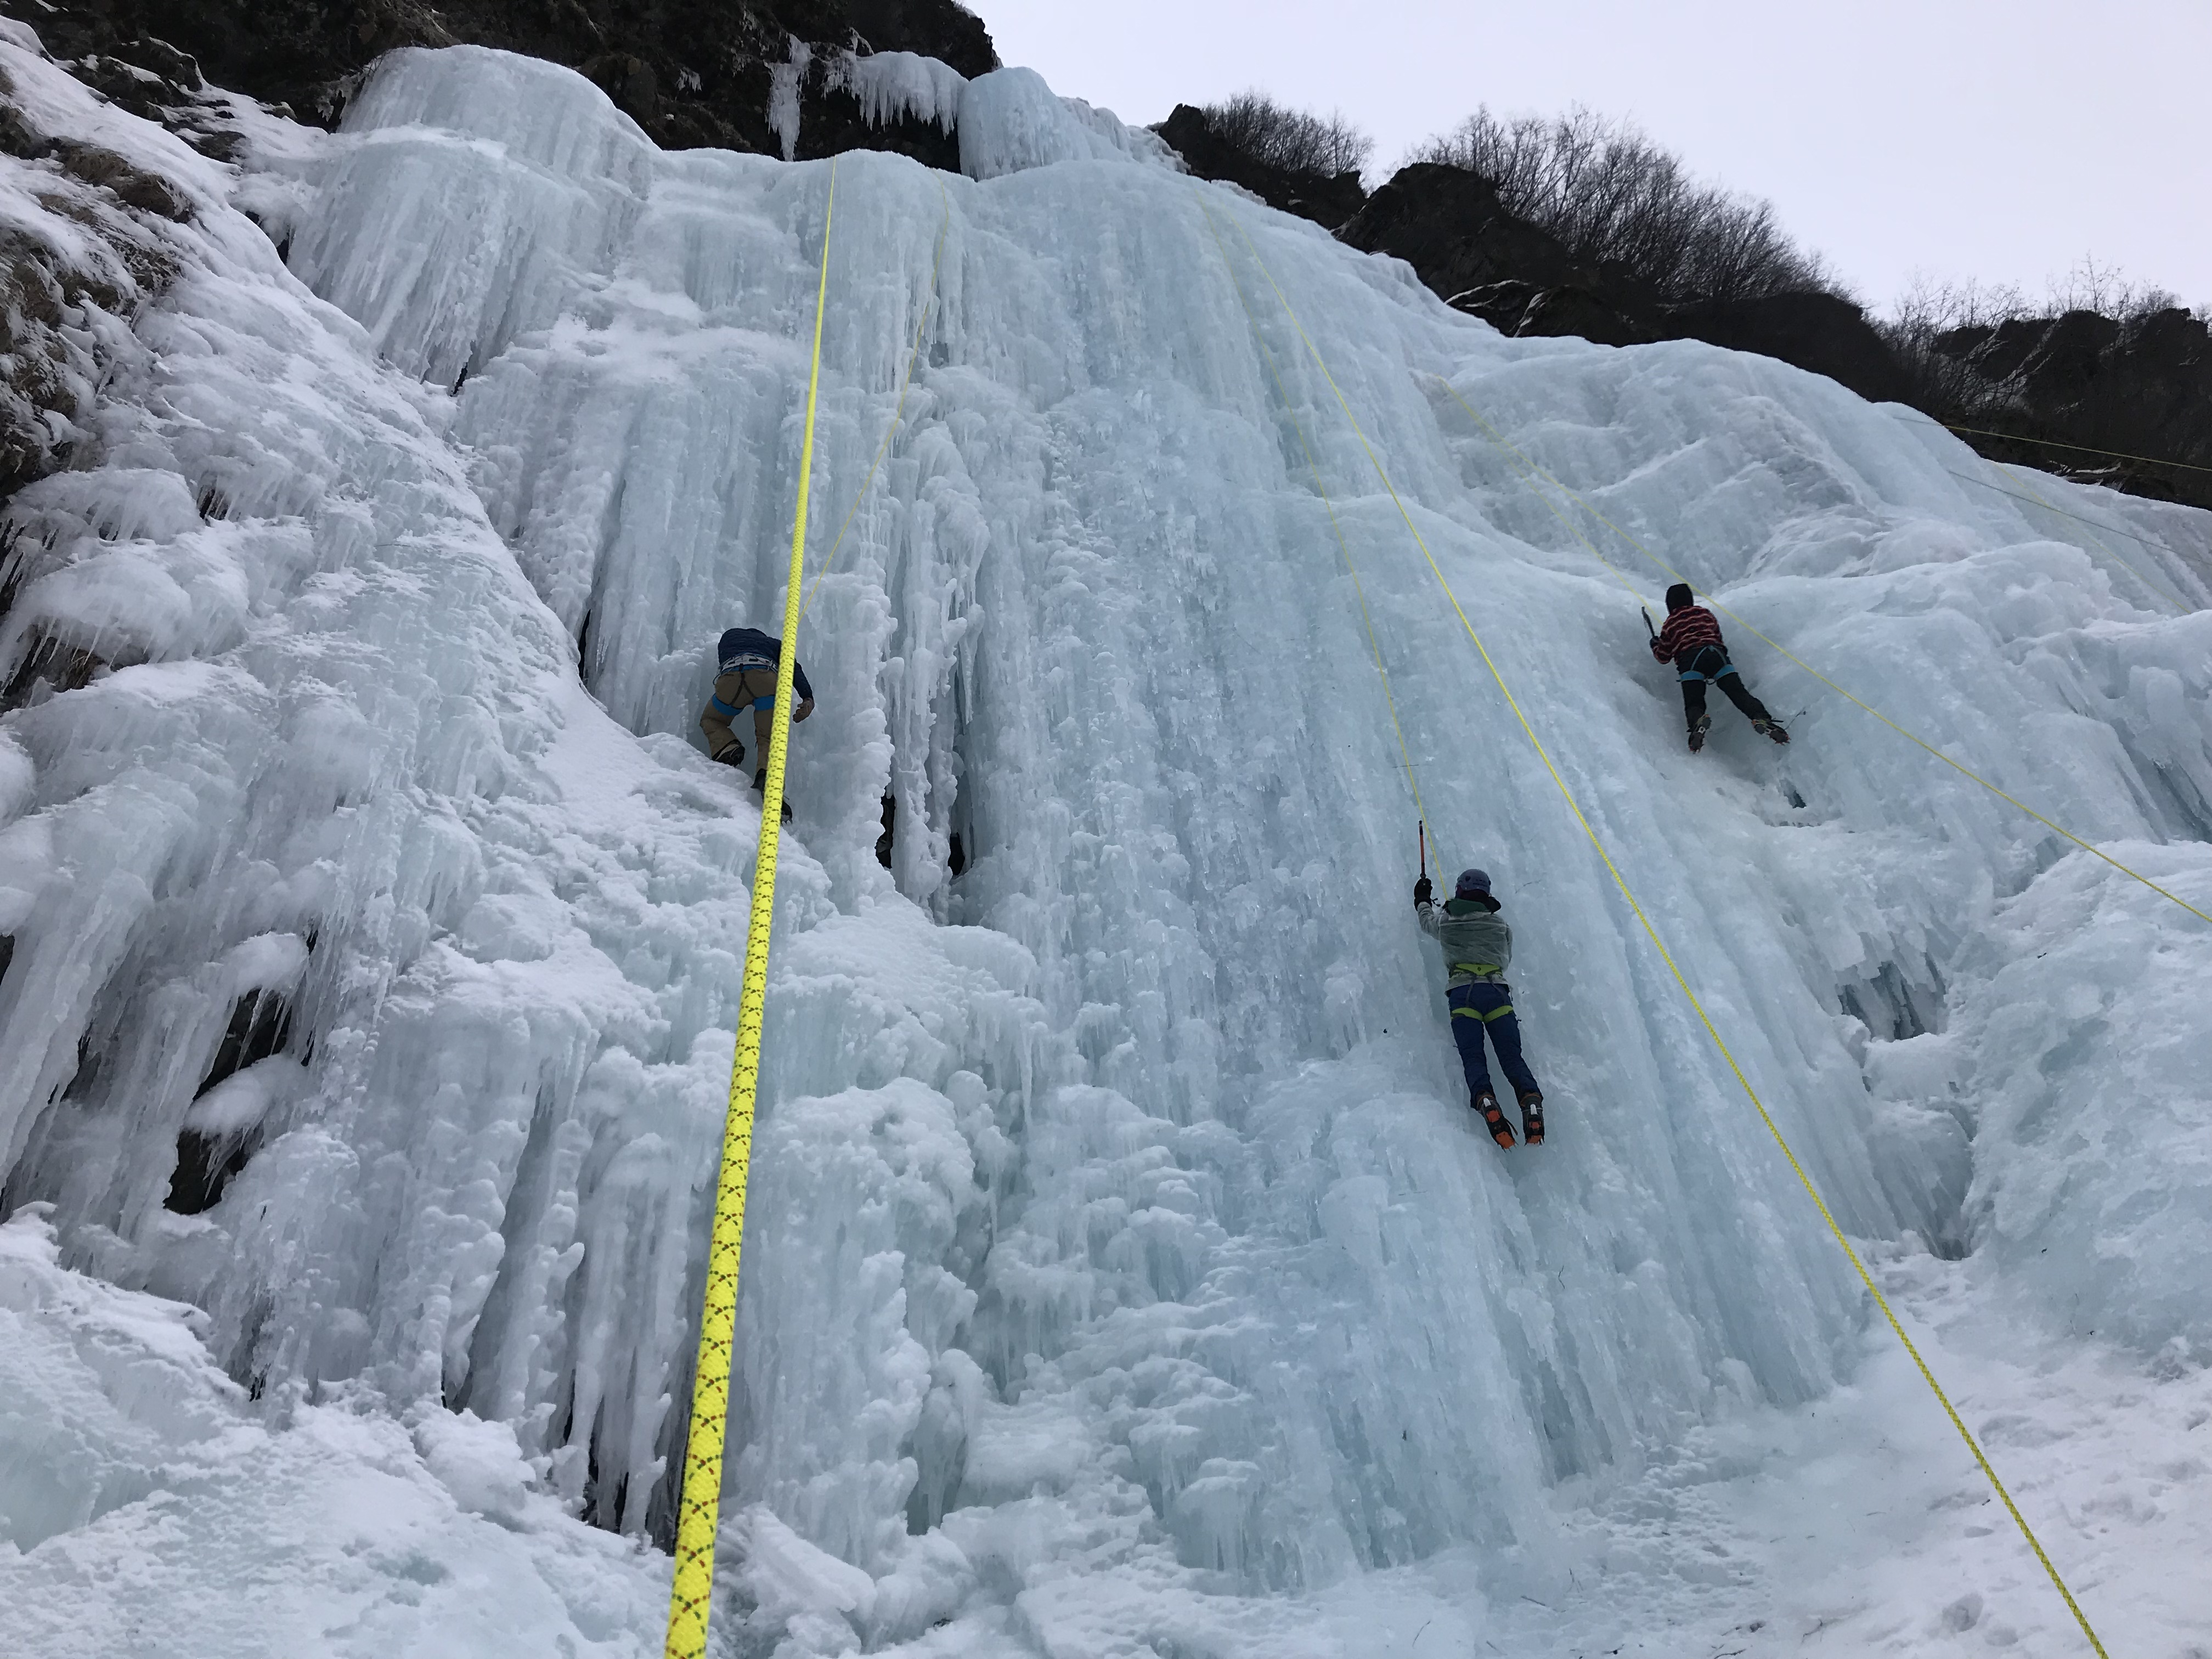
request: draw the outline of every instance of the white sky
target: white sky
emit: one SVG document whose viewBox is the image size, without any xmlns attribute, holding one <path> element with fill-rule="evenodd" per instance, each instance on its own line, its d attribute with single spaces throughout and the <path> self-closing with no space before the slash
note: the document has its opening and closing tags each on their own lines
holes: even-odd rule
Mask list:
<svg viewBox="0 0 2212 1659">
<path fill-rule="evenodd" d="M 2035 297 L 2087 255 L 2200 306 L 2212 303 L 2212 3 L 2199 0 L 1860 0 L 1849 6 L 1773 0 L 968 0 L 989 27 L 1004 62 L 1036 68 L 1055 88 L 1149 125 L 1180 102 L 1206 103 L 1256 84 L 1287 104 L 1345 113 L 1377 138 L 1376 163 L 1387 172 L 1413 144 L 1486 103 L 1500 112 L 1555 113 L 1577 102 L 1635 121 L 1704 177 L 1774 201 L 1786 227 L 1880 309 L 1915 276 L 2017 283 Z"/>
</svg>

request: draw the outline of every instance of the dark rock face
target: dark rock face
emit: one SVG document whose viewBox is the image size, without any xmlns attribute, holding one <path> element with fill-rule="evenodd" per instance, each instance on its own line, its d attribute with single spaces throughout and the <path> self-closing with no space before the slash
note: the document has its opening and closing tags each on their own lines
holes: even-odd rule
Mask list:
<svg viewBox="0 0 2212 1659">
<path fill-rule="evenodd" d="M 1934 349 L 1994 386 L 2004 386 L 2030 408 L 2050 413 L 2097 402 L 2124 383 L 2129 399 L 2151 398 L 2154 407 L 2145 413 L 2159 424 L 2184 404 L 2212 398 L 2212 332 L 2203 319 L 2177 307 L 2122 323 L 2090 311 L 2070 311 L 2052 318 L 2014 318 L 1995 327 L 1960 328 L 1936 337 Z"/>
<path fill-rule="evenodd" d="M 2212 465 L 2212 340 L 2203 319 L 2176 308 L 2122 322 L 2087 310 L 1951 331 L 1920 344 L 1881 329 L 1852 301 L 1831 293 L 1801 292 L 1668 303 L 1626 268 L 1579 262 L 1555 236 L 1506 210 L 1489 181 L 1460 168 L 1419 163 L 1400 170 L 1336 233 L 1352 246 L 1403 258 L 1445 302 L 1515 336 L 1572 335 L 1616 346 L 1684 337 L 1774 357 L 1827 377 L 1870 399 L 1910 403 L 1946 424 L 2018 434 L 2018 438 L 1961 434 L 1991 459 L 2060 471 L 2131 491 L 2212 507 L 2212 476 L 2063 448 L 2069 443 Z"/>
<path fill-rule="evenodd" d="M 767 114 L 773 76 L 793 59 L 794 40 L 812 54 L 801 82 L 800 158 L 861 148 L 901 150 L 936 167 L 957 163 L 957 144 L 933 124 L 908 120 L 869 128 L 852 93 L 830 86 L 832 62 L 841 52 L 908 51 L 938 58 L 970 78 L 999 66 L 986 27 L 955 0 L 453 0 L 434 9 L 415 0 L 120 0 L 64 8 L 27 0 L 21 14 L 39 30 L 49 52 L 125 106 L 156 118 L 210 80 L 321 124 L 333 124 L 370 63 L 393 47 L 469 43 L 507 49 L 569 65 L 589 76 L 663 148 L 717 147 L 780 154 Z"/>
<path fill-rule="evenodd" d="M 173 281 L 179 264 L 163 232 L 191 216 L 191 204 L 173 182 L 141 169 L 112 150 L 46 131 L 5 70 L 0 70 L 0 177 L 36 208 L 0 229 L 0 503 L 22 485 L 64 465 L 95 403 L 99 386 L 133 347 L 130 321 Z M 15 579 L 7 545 L 0 544 L 0 617 L 9 609 Z M 25 668 L 0 690 L 0 709 L 25 692 Z"/>
<path fill-rule="evenodd" d="M 1607 282 L 1607 275 L 1577 262 L 1553 234 L 1510 213 L 1492 182 L 1466 169 L 1419 162 L 1402 168 L 1366 200 L 1360 211 L 1338 231 L 1342 240 L 1364 251 L 1389 252 L 1411 263 L 1427 285 L 1456 306 L 1468 293 L 1511 281 L 1538 289 L 1565 284 L 1595 289 Z"/>
<path fill-rule="evenodd" d="M 1505 210 L 1491 182 L 1462 168 L 1418 163 L 1400 170 L 1338 234 L 1353 246 L 1404 258 L 1446 303 L 1483 318 L 1510 335 L 1572 335 L 1616 346 L 1684 337 L 1774 356 L 1830 377 L 1866 397 L 1885 399 L 1904 396 L 1908 383 L 1888 346 L 1856 305 L 1830 294 L 1797 293 L 1669 305 L 1631 271 L 1614 264 L 1580 262 L 1554 235 Z"/>
<path fill-rule="evenodd" d="M 1660 337 L 1643 315 L 1656 309 L 1656 298 L 1625 270 L 1578 261 L 1554 235 L 1506 210 L 1490 181 L 1464 169 L 1419 162 L 1399 170 L 1337 234 L 1362 251 L 1386 252 L 1407 260 L 1425 284 L 1455 307 L 1480 317 L 1509 335 L 1575 335 L 1611 345 L 1638 343 Z"/>
<path fill-rule="evenodd" d="M 1191 173 L 1200 178 L 1231 182 L 1253 191 L 1276 209 L 1304 216 L 1334 230 L 1358 213 L 1366 198 L 1356 170 L 1334 175 L 1285 169 L 1255 160 L 1216 136 L 1204 111 L 1188 105 L 1178 105 L 1168 118 L 1153 131 L 1180 154 Z"/>
<path fill-rule="evenodd" d="M 1902 401 L 1910 395 L 1911 381 L 1888 343 L 1856 304 L 1836 295 L 1817 292 L 1795 292 L 1727 301 L 1710 301 L 1663 308 L 1661 314 L 1663 337 L 1692 337 L 1726 348 L 1770 356 L 1832 379 L 1862 396 L 1877 401 Z"/>
<path fill-rule="evenodd" d="M 2212 465 L 2212 331 L 2203 319 L 2175 307 L 2119 321 L 2084 309 L 1947 331 L 1927 343 L 1932 361 L 1920 363 L 1925 394 L 1912 399 L 1945 421 L 2019 435 L 2015 438 L 1975 435 L 1970 441 L 1992 459 L 2073 473 L 2136 493 L 2212 507 L 2212 477 L 2196 469 Z M 2185 465 L 2163 467 L 2128 458 L 2165 457 Z M 2069 453 L 2071 443 L 2094 447 Z"/>
</svg>

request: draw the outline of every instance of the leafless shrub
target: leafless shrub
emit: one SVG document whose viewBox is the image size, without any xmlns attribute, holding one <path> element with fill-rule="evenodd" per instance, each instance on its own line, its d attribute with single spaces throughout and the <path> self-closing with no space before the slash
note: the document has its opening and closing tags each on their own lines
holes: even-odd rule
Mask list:
<svg viewBox="0 0 2212 1659">
<path fill-rule="evenodd" d="M 2094 311 L 2124 325 L 2138 322 L 2161 311 L 2186 308 L 2172 291 L 2131 279 L 2117 265 L 2099 264 L 2094 256 L 2087 256 L 2063 277 L 2051 278 L 2039 301 L 2014 283 L 1943 283 L 1917 274 L 1881 325 L 1898 341 L 1923 343 L 1959 329 L 1994 329 L 2015 319 L 2054 318 L 2073 311 Z M 2212 307 L 2199 307 L 2195 314 L 2212 322 Z"/>
<path fill-rule="evenodd" d="M 1254 160 L 1285 171 L 1318 173 L 1330 177 L 1361 169 L 1373 152 L 1374 141 L 1337 110 L 1325 117 L 1287 107 L 1255 88 L 1202 109 L 1215 136 Z"/>
<path fill-rule="evenodd" d="M 1507 210 L 1553 234 L 1578 259 L 1617 262 L 1668 300 L 1737 299 L 1790 291 L 1843 291 L 1819 257 L 1799 249 L 1778 223 L 1771 204 L 1698 182 L 1686 173 L 1679 159 L 1632 126 L 1578 106 L 1562 117 L 1503 117 L 1482 107 L 1455 130 L 1418 148 L 1409 159 L 1465 168 L 1494 183 Z"/>
</svg>

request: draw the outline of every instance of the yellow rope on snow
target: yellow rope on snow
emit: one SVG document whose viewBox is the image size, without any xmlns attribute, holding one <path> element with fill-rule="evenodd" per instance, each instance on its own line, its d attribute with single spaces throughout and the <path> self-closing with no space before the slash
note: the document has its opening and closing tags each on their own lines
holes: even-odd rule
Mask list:
<svg viewBox="0 0 2212 1659">
<path fill-rule="evenodd" d="M 710 1611 L 726 1441 L 736 1303 L 754 1116 L 759 1076 L 763 1017 L 803 577 L 836 173 L 833 158 L 829 179 L 811 366 L 784 618 L 733 1065 L 708 1261 L 706 1285 L 682 1486 L 665 1659 L 702 1659 Z"/>
<path fill-rule="evenodd" d="M 2092 538 L 2110 558 L 2179 612 L 2186 615 L 2191 608 L 2143 574 L 2108 545 L 2097 532 L 2100 527 L 2083 516 L 2061 509 L 2047 501 L 2022 471 L 2000 463 L 1990 462 L 2007 476 L 2013 478 L 2028 490 L 2033 503 L 2058 516 L 2065 516 L 2086 526 Z M 1969 479 L 2009 495 L 2013 493 L 1982 481 Z M 2130 537 L 2147 546 L 2154 545 L 2141 537 Z M 1954 472 L 1953 476 L 1965 477 L 1968 475 Z M 2130 532 L 2120 532 L 2121 536 L 2130 536 Z M 2014 495 L 2013 500 L 2027 499 Z"/>
<path fill-rule="evenodd" d="M 1312 357 L 1478 653 L 1575 818 L 1632 909 L 1831 1232 L 2063 1600 L 2099 1659 L 2110 1659 L 2089 1621 L 1974 1437 L 1958 1413 L 1763 1103 L 1569 788 L 1454 592 L 1314 343 L 1240 221 L 1241 235 Z"/>
<path fill-rule="evenodd" d="M 2078 847 L 2209 925 L 2212 916 L 2090 843 L 1995 784 L 1837 684 L 1710 593 L 1691 585 L 1700 599 L 1807 673 L 1947 765 Z M 1688 584 L 1688 578 L 1573 489 L 1509 441 L 1497 439 L 1528 461 L 1534 471 L 1632 545 L 1677 581 Z M 1446 376 L 1435 376 L 1471 418 L 1488 428 Z"/>
<path fill-rule="evenodd" d="M 1945 468 L 1949 476 L 2028 504 L 2041 506 L 2052 514 L 2081 522 L 2093 530 L 2099 530 L 2135 541 L 2139 544 L 2159 551 L 2172 551 L 2161 544 L 2145 537 L 2110 526 L 2101 526 L 2081 514 L 2075 514 L 2050 503 L 2039 494 L 2032 496 L 2018 495 L 1988 480 L 1978 478 L 1954 468 Z M 2003 465 L 1993 462 L 1988 464 L 2000 466 Z"/>
<path fill-rule="evenodd" d="M 2212 467 L 2165 459 L 2148 457 L 2058 441 L 2042 440 L 1987 429 L 1970 428 L 1922 418 L 1911 422 L 1940 428 L 1954 433 L 1988 436 L 2033 446 L 2058 448 L 2118 459 L 2127 459 L 2160 466 L 2195 471 L 2212 473 Z"/>
</svg>

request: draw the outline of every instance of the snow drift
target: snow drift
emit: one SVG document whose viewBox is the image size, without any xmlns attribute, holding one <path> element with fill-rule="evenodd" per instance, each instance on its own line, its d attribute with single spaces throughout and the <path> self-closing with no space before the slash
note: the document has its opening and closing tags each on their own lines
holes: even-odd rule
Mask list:
<svg viewBox="0 0 2212 1659">
<path fill-rule="evenodd" d="M 1867 1364 L 1862 1293 L 1532 754 L 1276 303 L 1283 286 L 1568 781 L 1845 1226 L 1907 1265 L 1964 1256 L 1979 1303 L 2187 1371 L 2212 1351 L 2212 1179 L 2202 1146 L 2212 930 L 1735 636 L 1735 657 L 1798 740 L 1771 751 L 1723 711 L 1706 755 L 1681 754 L 1675 686 L 1644 653 L 1637 602 L 1519 480 L 1443 382 L 1610 515 L 1798 653 L 1994 782 L 2212 910 L 2207 518 L 2038 480 L 2062 513 L 1984 487 L 1993 476 L 1911 412 L 1694 343 L 1515 342 L 1443 307 L 1400 266 L 1181 174 L 1156 147 L 1002 70 L 960 89 L 960 179 L 891 156 L 839 163 L 818 455 L 817 562 L 889 423 L 926 308 L 922 365 L 799 641 L 821 708 L 796 737 L 742 1304 L 723 1606 L 729 1650 L 1411 1651 L 1371 1617 L 1332 1631 L 1313 1606 L 1442 1605 L 1455 1628 L 1540 1643 L 1519 1604 L 1566 1594 L 1602 1498 L 1746 1418 L 1849 1395 Z M 295 1460 L 351 1456 L 491 1577 L 526 1557 L 535 1609 L 465 1647 L 650 1650 L 655 1564 L 559 1511 L 648 1539 L 665 1532 L 758 814 L 739 775 L 708 765 L 692 726 L 722 628 L 777 616 L 828 163 L 657 151 L 568 72 L 475 49 L 395 54 L 340 136 L 256 118 L 241 173 L 99 107 L 16 45 L 0 48 L 48 119 L 97 131 L 189 189 L 178 275 L 106 389 L 71 470 L 23 491 L 0 677 L 0 1208 L 14 1317 L 63 1346 L 109 1308 L 194 1378 L 172 1420 L 70 1431 L 103 1450 L 0 1460 L 11 1596 L 67 1597 L 72 1551 L 180 1548 L 100 1530 L 144 1525 L 211 1436 Z M 1328 511 L 1270 353 L 1358 563 L 1432 827 L 1449 866 L 1482 863 L 1516 927 L 1516 1005 L 1547 1095 L 1551 1143 L 1504 1160 L 1473 1131 L 1441 1009 L 1437 963 L 1410 925 L 1414 814 Z M 344 1638 L 459 1650 L 446 1616 L 420 1609 Z M 45 641 L 90 654 L 88 682 L 20 672 Z M 2045 1516 L 2063 1559 L 2100 1549 L 2092 1527 Z"/>
</svg>

